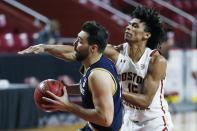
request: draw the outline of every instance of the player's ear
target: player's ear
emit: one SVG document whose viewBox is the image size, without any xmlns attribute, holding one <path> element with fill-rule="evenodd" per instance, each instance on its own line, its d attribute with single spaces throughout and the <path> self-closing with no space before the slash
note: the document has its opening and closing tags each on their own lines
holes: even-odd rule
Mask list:
<svg viewBox="0 0 197 131">
<path fill-rule="evenodd" d="M 91 45 L 91 48 L 90 49 L 92 53 L 99 47 L 95 44 Z"/>
<path fill-rule="evenodd" d="M 151 33 L 149 32 L 145 32 L 145 36 L 143 36 L 147 39 L 149 39 L 151 37 Z"/>
</svg>

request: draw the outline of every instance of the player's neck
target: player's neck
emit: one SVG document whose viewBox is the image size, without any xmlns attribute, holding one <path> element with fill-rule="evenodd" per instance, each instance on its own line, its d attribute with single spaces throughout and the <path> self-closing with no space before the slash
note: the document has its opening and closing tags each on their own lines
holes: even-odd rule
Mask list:
<svg viewBox="0 0 197 131">
<path fill-rule="evenodd" d="M 92 54 L 87 60 L 83 62 L 83 65 L 87 68 L 98 61 L 99 61 L 102 55 L 102 54 L 95 53 L 97 54 Z"/>
<path fill-rule="evenodd" d="M 129 44 L 128 53 L 129 57 L 132 59 L 134 63 L 137 63 L 139 61 L 143 54 L 146 48 L 144 44 L 138 45 L 140 44 Z"/>
</svg>

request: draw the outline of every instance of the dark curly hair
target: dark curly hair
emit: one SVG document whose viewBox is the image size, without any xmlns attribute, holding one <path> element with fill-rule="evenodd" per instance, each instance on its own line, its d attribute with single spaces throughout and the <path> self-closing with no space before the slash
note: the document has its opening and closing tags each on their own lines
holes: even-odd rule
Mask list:
<svg viewBox="0 0 197 131">
<path fill-rule="evenodd" d="M 88 39 L 88 43 L 89 45 L 96 44 L 98 45 L 98 48 L 100 52 L 103 52 L 107 44 L 108 37 L 108 33 L 106 29 L 98 23 L 95 21 L 89 21 L 85 22 L 82 26 L 82 30 L 88 33 L 89 34 Z"/>
<path fill-rule="evenodd" d="M 132 16 L 134 18 L 140 19 L 141 21 L 145 23 L 145 30 L 146 32 L 150 32 L 151 33 L 151 37 L 148 39 L 147 44 L 146 46 L 150 48 L 150 49 L 154 49 L 157 48 L 158 44 L 160 44 L 162 39 L 163 39 L 163 35 L 164 33 L 161 22 L 159 15 L 159 13 L 155 10 L 151 8 L 148 8 L 143 6 L 139 6 L 133 11 Z"/>
</svg>

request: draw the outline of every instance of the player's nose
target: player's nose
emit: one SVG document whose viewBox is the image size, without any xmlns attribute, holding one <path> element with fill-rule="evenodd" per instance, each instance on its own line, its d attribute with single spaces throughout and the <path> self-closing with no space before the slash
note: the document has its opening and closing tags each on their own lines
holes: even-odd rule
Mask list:
<svg viewBox="0 0 197 131">
<path fill-rule="evenodd" d="M 73 43 L 74 49 L 75 51 L 77 46 L 78 40 L 78 39 L 76 39 Z"/>
<path fill-rule="evenodd" d="M 131 26 L 129 25 L 127 25 L 126 28 L 126 30 L 129 30 L 127 31 L 131 30 Z"/>
<path fill-rule="evenodd" d="M 78 40 L 77 38 L 73 43 L 73 47 L 74 46 L 77 44 Z"/>
</svg>

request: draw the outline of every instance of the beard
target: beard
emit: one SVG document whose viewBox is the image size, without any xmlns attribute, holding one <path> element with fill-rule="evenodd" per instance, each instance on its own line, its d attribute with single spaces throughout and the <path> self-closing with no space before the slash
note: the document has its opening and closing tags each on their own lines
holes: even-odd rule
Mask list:
<svg viewBox="0 0 197 131">
<path fill-rule="evenodd" d="M 76 50 L 75 57 L 76 55 L 76 60 L 80 62 L 84 60 L 88 57 L 88 52 L 82 53 L 81 53 L 77 51 Z"/>
</svg>

